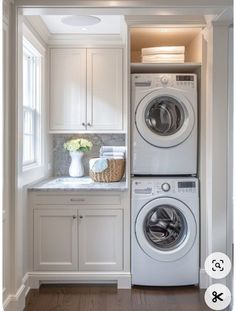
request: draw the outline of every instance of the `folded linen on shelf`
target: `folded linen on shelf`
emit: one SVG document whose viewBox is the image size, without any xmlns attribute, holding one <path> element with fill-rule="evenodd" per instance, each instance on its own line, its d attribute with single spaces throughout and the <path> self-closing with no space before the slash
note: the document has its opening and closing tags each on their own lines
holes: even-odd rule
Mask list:
<svg viewBox="0 0 236 311">
<path fill-rule="evenodd" d="M 157 47 L 143 48 L 141 49 L 142 55 L 165 54 L 184 54 L 185 52 L 185 46 L 159 46 L 161 47 Z"/>
<path fill-rule="evenodd" d="M 125 153 L 123 152 L 104 152 L 102 155 L 102 157 L 118 157 L 123 158 L 125 157 Z"/>
<path fill-rule="evenodd" d="M 103 156 L 104 153 L 113 153 L 111 154 L 118 153 L 122 153 L 124 156 L 125 158 L 126 151 L 126 147 L 124 146 L 102 146 L 100 149 L 100 156 Z"/>
<path fill-rule="evenodd" d="M 163 54 L 159 55 L 152 55 L 142 56 L 142 62 L 145 63 L 151 62 L 151 63 L 155 62 L 159 63 L 166 62 L 184 62 L 184 54 Z"/>
</svg>

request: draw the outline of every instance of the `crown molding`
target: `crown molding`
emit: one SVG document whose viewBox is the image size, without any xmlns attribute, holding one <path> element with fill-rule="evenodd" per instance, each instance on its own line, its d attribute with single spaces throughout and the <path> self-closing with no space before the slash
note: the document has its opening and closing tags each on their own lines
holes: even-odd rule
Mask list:
<svg viewBox="0 0 236 311">
<path fill-rule="evenodd" d="M 129 16 L 125 16 L 125 20 L 128 26 L 131 27 L 139 27 L 137 26 L 147 27 L 159 25 L 178 25 L 182 26 L 180 25 L 202 26 L 206 24 L 206 22 L 204 16 L 200 15 L 193 16 L 183 15 L 175 15 L 177 16 L 167 15 L 151 16 L 143 15 L 137 16 L 139 15 L 127 15 Z"/>
<path fill-rule="evenodd" d="M 51 6 L 62 7 L 60 6 L 66 7 L 70 6 L 85 7 L 103 7 L 118 8 L 120 7 L 125 8 L 129 7 L 130 8 L 140 7 L 145 8 L 152 7 L 150 8 L 159 7 L 157 8 L 166 7 L 170 7 L 168 8 L 177 7 L 200 7 L 204 8 L 219 7 L 233 6 L 233 0 L 178 0 L 176 5 L 176 0 L 135 0 L 137 1 L 131 0 L 120 0 L 116 1 L 96 0 L 69 0 L 65 2 L 64 0 L 15 0 L 17 5 L 25 5 L 34 6 L 32 5 L 41 6 Z"/>
<path fill-rule="evenodd" d="M 42 20 L 40 16 L 25 16 L 24 18 L 39 35 L 44 42 L 47 43 L 48 43 L 51 35 L 46 26 Z"/>
<path fill-rule="evenodd" d="M 99 46 L 123 46 L 124 44 L 123 40 L 121 36 L 122 35 L 102 35 L 70 34 L 51 34 L 47 43 L 50 47 L 61 46 L 66 46 L 86 48 L 91 48 Z"/>
</svg>

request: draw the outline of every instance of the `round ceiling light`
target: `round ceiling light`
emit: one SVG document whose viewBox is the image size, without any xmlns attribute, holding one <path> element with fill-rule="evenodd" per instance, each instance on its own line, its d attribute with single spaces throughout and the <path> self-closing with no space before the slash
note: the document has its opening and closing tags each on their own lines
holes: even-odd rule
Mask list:
<svg viewBox="0 0 236 311">
<path fill-rule="evenodd" d="M 94 16 L 78 15 L 71 15 L 73 16 L 68 16 L 64 17 L 61 19 L 62 23 L 63 23 L 70 26 L 80 26 L 80 27 L 92 25 L 98 24 L 101 20 L 100 18 Z"/>
</svg>

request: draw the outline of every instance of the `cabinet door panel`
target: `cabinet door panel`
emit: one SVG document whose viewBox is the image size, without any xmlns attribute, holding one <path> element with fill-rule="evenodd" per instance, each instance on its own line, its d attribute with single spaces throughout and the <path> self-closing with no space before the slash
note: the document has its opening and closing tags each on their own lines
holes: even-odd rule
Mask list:
<svg viewBox="0 0 236 311">
<path fill-rule="evenodd" d="M 80 210 L 79 215 L 79 271 L 117 271 L 122 270 L 123 263 L 122 240 L 122 210 Z"/>
<path fill-rule="evenodd" d="M 77 210 L 45 210 L 34 210 L 34 266 L 35 270 L 54 271 L 60 271 L 77 270 Z"/>
<path fill-rule="evenodd" d="M 85 130 L 86 118 L 86 49 L 52 49 L 51 54 L 50 91 L 51 95 L 50 102 L 50 129 L 56 131 L 69 131 Z"/>
<path fill-rule="evenodd" d="M 87 125 L 88 123 L 87 129 L 92 131 L 99 130 L 109 131 L 114 130 L 122 130 L 123 126 L 122 121 L 123 117 L 122 88 L 122 49 L 88 49 L 87 52 Z"/>
</svg>

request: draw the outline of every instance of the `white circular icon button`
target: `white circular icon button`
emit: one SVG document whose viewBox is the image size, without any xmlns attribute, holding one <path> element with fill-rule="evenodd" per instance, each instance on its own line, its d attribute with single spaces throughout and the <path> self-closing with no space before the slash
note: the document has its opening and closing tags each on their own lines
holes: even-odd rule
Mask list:
<svg viewBox="0 0 236 311">
<path fill-rule="evenodd" d="M 209 307 L 214 310 L 222 310 L 226 308 L 230 304 L 231 300 L 231 293 L 227 287 L 225 285 L 221 284 L 214 284 L 210 286 L 209 286 L 206 291 L 205 294 L 205 301 L 208 307 Z"/>
<path fill-rule="evenodd" d="M 220 252 L 216 252 L 211 254 L 206 258 L 205 265 L 205 270 L 207 274 L 211 277 L 215 279 L 220 279 L 224 278 L 230 273 L 231 267 L 231 262 L 229 258 L 226 254 Z"/>
</svg>

